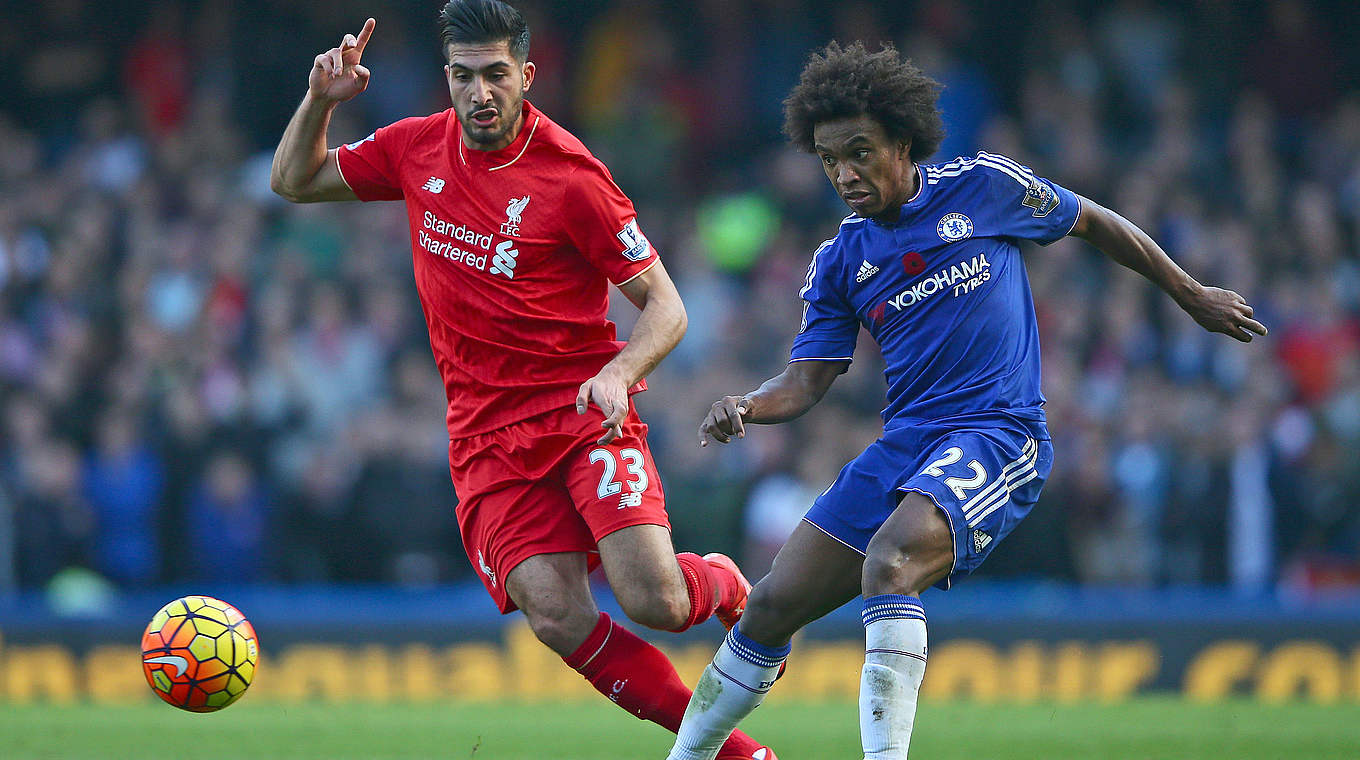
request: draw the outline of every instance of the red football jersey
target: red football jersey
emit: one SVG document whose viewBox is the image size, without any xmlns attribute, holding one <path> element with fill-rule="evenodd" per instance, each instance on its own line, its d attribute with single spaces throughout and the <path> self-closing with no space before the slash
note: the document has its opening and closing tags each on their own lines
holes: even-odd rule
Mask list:
<svg viewBox="0 0 1360 760">
<path fill-rule="evenodd" d="M 342 178 L 362 201 L 405 199 L 410 226 L 414 274 L 434 354 L 448 397 L 447 422 L 453 438 L 480 434 L 541 413 L 573 404 L 580 385 L 600 370 L 623 346 L 607 316 L 609 283 L 623 284 L 653 266 L 659 259 L 637 226 L 635 209 L 604 167 L 580 141 L 525 101 L 523 126 L 515 142 L 497 152 L 468 149 L 461 140 L 461 127 L 453 110 L 401 120 L 336 151 Z"/>
</svg>

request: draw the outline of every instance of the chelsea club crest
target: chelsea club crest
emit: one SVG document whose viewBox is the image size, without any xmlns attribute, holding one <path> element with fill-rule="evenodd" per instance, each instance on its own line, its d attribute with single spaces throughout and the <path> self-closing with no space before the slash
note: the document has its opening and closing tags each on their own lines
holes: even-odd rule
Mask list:
<svg viewBox="0 0 1360 760">
<path fill-rule="evenodd" d="M 946 242 L 955 242 L 963 240 L 971 236 L 973 232 L 973 225 L 969 217 L 960 213 L 950 213 L 941 218 L 937 225 L 937 235 Z"/>
</svg>

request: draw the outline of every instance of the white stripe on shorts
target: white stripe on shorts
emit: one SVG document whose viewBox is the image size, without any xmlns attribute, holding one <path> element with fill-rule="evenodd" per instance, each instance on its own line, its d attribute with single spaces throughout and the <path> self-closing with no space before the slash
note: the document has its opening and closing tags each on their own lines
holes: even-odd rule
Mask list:
<svg viewBox="0 0 1360 760">
<path fill-rule="evenodd" d="M 965 515 L 974 510 L 975 506 L 984 500 L 989 501 L 995 490 L 1004 483 L 1010 474 L 1018 468 L 1023 467 L 1027 461 L 1031 461 L 1037 457 L 1037 444 L 1033 438 L 1027 438 L 1020 455 L 1017 459 L 1006 465 L 998 476 L 980 492 L 976 494 L 966 503 L 962 505 L 961 510 Z"/>
</svg>

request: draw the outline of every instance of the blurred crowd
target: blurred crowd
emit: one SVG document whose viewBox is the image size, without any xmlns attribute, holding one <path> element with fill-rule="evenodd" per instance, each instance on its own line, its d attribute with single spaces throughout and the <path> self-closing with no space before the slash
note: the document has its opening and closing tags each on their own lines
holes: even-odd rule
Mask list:
<svg viewBox="0 0 1360 760">
<path fill-rule="evenodd" d="M 801 308 L 796 296 L 811 252 L 846 213 L 812 158 L 784 146 L 780 104 L 809 52 L 830 39 L 892 42 L 945 85 L 941 99 L 950 133 L 937 161 L 985 149 L 1007 155 L 1136 221 L 1196 278 L 1243 293 L 1272 333 L 1247 345 L 1203 332 L 1155 288 L 1073 238 L 1025 251 L 1039 318 L 1055 468 L 1038 507 L 979 574 L 1124 585 L 1215 584 L 1247 593 L 1360 586 L 1360 25 L 1350 2 L 908 1 L 522 2 L 533 27 L 534 103 L 580 136 L 614 172 L 687 301 L 690 333 L 635 400 L 649 425 L 679 548 L 737 552 L 757 577 L 813 499 L 880 429 L 882 365 L 868 337 L 823 404 L 793 424 L 755 429 L 734 446 L 698 448 L 697 424 L 716 397 L 750 390 L 782 369 Z M 127 588 L 206 578 L 240 583 L 385 582 L 425 585 L 472 577 L 453 517 L 442 394 L 411 279 L 406 218 L 401 204 L 289 206 L 267 190 L 273 146 L 305 89 L 312 58 L 374 15 L 379 23 L 363 60 L 373 73 L 370 90 L 337 110 L 330 143 L 354 140 L 387 122 L 448 107 L 434 20 L 439 3 L 285 3 L 280 0 L 125 3 L 49 0 L 12 11 L 0 34 L 0 408 L 0 588 L 41 589 L 76 575 Z M 613 314 L 626 335 L 636 311 L 617 298 Z"/>
</svg>

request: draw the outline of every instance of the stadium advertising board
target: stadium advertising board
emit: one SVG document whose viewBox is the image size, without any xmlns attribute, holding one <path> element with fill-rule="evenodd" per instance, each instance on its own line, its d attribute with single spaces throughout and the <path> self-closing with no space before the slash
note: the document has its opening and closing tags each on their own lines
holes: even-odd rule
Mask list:
<svg viewBox="0 0 1360 760">
<path fill-rule="evenodd" d="M 1205 701 L 1241 694 L 1265 700 L 1360 701 L 1360 639 L 1353 624 L 1160 625 L 1030 624 L 1013 622 L 982 625 L 936 624 L 924 692 L 927 698 L 970 698 L 1001 701 L 1114 700 L 1149 692 L 1174 692 Z M 595 700 L 590 686 L 539 644 L 521 620 L 512 619 L 502 628 L 483 628 L 463 635 L 433 626 L 396 631 L 370 627 L 319 630 L 302 626 L 261 626 L 261 660 L 252 700 L 407 701 L 459 699 L 477 701 Z M 0 639 L 0 703 L 151 700 L 142 672 L 135 639 L 117 628 L 79 627 L 79 637 L 33 627 Z M 774 700 L 855 700 L 864 648 L 851 627 L 825 626 L 796 642 L 787 677 L 771 695 Z M 698 636 L 652 636 L 673 658 L 682 676 L 692 683 L 710 658 L 717 641 Z"/>
</svg>

